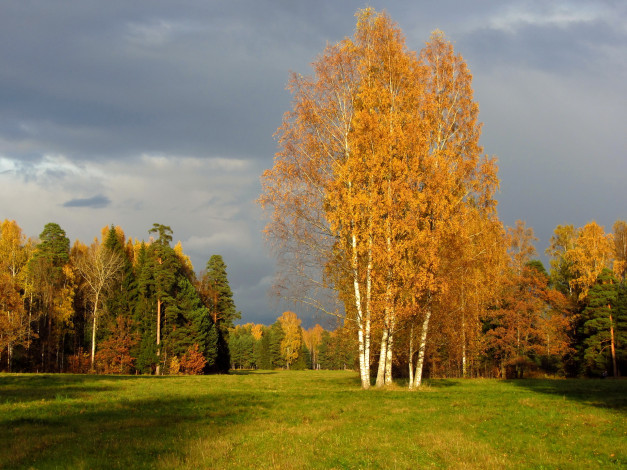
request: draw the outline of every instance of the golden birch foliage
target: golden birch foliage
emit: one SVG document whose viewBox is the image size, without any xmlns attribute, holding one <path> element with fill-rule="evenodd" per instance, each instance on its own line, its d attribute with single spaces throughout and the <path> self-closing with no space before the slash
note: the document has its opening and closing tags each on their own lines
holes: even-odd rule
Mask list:
<svg viewBox="0 0 627 470">
<path fill-rule="evenodd" d="M 15 221 L 4 220 L 0 226 L 0 351 L 9 346 L 27 343 L 29 337 L 33 336 L 22 299 L 21 290 L 27 291 L 28 279 L 26 267 L 34 248 L 32 241 L 24 236 L 21 229 Z"/>
<path fill-rule="evenodd" d="M 8 272 L 15 280 L 26 265 L 33 250 L 33 242 L 29 239 L 27 240 L 21 229 L 16 222 L 5 219 L 0 226 L 0 272 Z"/>
<path fill-rule="evenodd" d="M 575 242 L 575 246 L 565 254 L 565 258 L 571 265 L 571 270 L 574 277 L 570 280 L 570 284 L 577 293 L 580 301 L 586 299 L 589 289 L 593 286 L 602 270 L 608 266 L 615 247 L 612 234 L 606 234 L 603 227 L 599 226 L 594 220 L 577 230 Z"/>
<path fill-rule="evenodd" d="M 194 273 L 194 266 L 192 265 L 192 261 L 183 251 L 183 245 L 180 240 L 174 246 L 174 252 L 181 263 L 185 269 L 189 273 Z"/>
<path fill-rule="evenodd" d="M 125 234 L 123 230 L 120 226 L 113 226 L 117 238 L 121 246 L 125 246 L 126 242 Z M 101 239 L 103 243 L 107 238 L 111 228 L 110 226 L 104 226 L 101 230 Z"/>
<path fill-rule="evenodd" d="M 287 113 L 278 131 L 279 145 L 273 168 L 263 173 L 261 204 L 271 215 L 265 233 L 277 255 L 284 274 L 279 280 L 280 288 L 298 278 L 300 299 L 321 308 L 315 296 L 316 287 L 332 287 L 344 305 L 347 316 L 354 321 L 359 335 L 363 386 L 368 386 L 370 324 L 392 331 L 398 318 L 415 314 L 416 301 L 434 296 L 447 282 L 439 273 L 441 247 L 447 233 L 454 233 L 460 225 L 463 206 L 470 204 L 491 211 L 495 205 L 492 196 L 498 184 L 494 161 L 480 157 L 478 108 L 473 99 L 470 74 L 465 63 L 440 31 L 435 33 L 419 57 L 407 49 L 401 29 L 385 14 L 368 9 L 358 11 L 355 36 L 329 46 L 313 64 L 314 76 L 293 75 L 288 86 L 293 94 L 293 110 Z"/>
<path fill-rule="evenodd" d="M 500 278 L 506 263 L 505 236 L 501 222 L 494 215 L 475 208 L 469 208 L 457 233 L 449 236 L 440 255 L 443 260 L 441 275 L 445 278 L 446 288 L 437 299 L 434 329 L 434 342 L 446 345 L 441 349 L 447 356 L 441 358 L 442 362 L 450 364 L 452 359 L 455 367 L 465 375 L 471 372 L 473 362 L 485 348 L 485 339 L 482 333 L 483 323 L 488 307 L 495 305 L 499 295 Z"/>
<path fill-rule="evenodd" d="M 278 319 L 284 334 L 284 336 L 280 346 L 283 359 L 285 360 L 288 367 L 296 360 L 300 351 L 302 345 L 301 326 L 301 321 L 293 311 L 285 311 Z"/>
<path fill-rule="evenodd" d="M 0 272 L 0 352 L 4 351 L 6 348 L 26 343 L 30 326 L 28 325 L 19 288 L 8 272 Z"/>
<path fill-rule="evenodd" d="M 560 291 L 565 292 L 572 293 L 572 286 L 569 284 L 572 277 L 572 267 L 571 262 L 567 259 L 566 254 L 575 248 L 576 231 L 573 225 L 558 225 L 555 229 L 550 241 L 549 249 L 547 248 L 546 253 L 550 258 L 550 272 L 553 283 Z"/>
<path fill-rule="evenodd" d="M 263 334 L 263 325 L 259 324 L 253 324 L 251 329 L 251 333 L 255 341 L 259 341 L 262 338 Z"/>
<path fill-rule="evenodd" d="M 537 239 L 534 235 L 533 228 L 527 227 L 525 221 L 517 220 L 515 227 L 507 227 L 507 239 L 508 253 L 510 257 L 510 264 L 512 269 L 517 275 L 521 274 L 525 266 L 536 254 L 536 250 L 533 244 Z"/>
<path fill-rule="evenodd" d="M 627 271 L 627 222 L 619 220 L 615 222 L 613 228 L 614 250 L 614 258 L 613 269 L 616 275 L 624 282 Z"/>
</svg>

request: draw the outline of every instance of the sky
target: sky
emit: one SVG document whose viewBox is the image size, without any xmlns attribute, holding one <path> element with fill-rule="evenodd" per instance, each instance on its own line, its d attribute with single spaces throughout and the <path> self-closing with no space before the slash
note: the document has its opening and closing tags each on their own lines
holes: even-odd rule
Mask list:
<svg viewBox="0 0 627 470">
<path fill-rule="evenodd" d="M 129 2 L 125 0 L 4 0 L 0 8 L 0 219 L 16 220 L 27 236 L 37 237 L 47 222 L 58 222 L 70 239 L 90 243 L 107 224 L 121 225 L 128 237 L 147 240 L 153 223 L 169 225 L 199 272 L 214 253 L 223 255 L 242 322 L 273 323 L 285 306 L 269 295 L 276 263 L 263 240 L 263 215 L 257 204 L 262 170 L 272 166 L 277 144 L 274 135 L 284 113 L 291 108 L 291 96 L 285 88 L 290 71 L 309 75 L 311 63 L 328 45 L 353 34 L 356 10 L 368 6 L 387 11 L 405 33 L 408 49 L 419 51 L 435 29 L 443 30 L 470 67 L 483 130 L 481 141 L 486 154 L 499 158 L 499 214 L 505 225 L 513 226 L 518 218 L 534 228 L 541 257 L 557 224 L 582 226 L 593 219 L 610 231 L 614 221 L 627 218 L 627 1 L 477 0 L 408 1 L 294 0 L 146 0 Z M 331 320 L 293 307 L 306 326 Z"/>
</svg>

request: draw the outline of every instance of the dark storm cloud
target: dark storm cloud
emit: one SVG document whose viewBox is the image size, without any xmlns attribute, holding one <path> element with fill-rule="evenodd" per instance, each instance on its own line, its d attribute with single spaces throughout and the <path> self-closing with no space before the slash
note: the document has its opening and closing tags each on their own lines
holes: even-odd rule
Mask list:
<svg viewBox="0 0 627 470">
<path fill-rule="evenodd" d="M 500 215 L 508 226 L 521 217 L 537 230 L 540 253 L 557 223 L 583 224 L 593 218 L 609 227 L 616 218 L 627 218 L 621 203 L 627 195 L 620 181 L 627 170 L 625 121 L 627 66 L 627 3 L 615 1 L 580 1 L 509 0 L 496 2 L 440 1 L 389 1 L 197 0 L 165 1 L 87 0 L 63 2 L 8 0 L 0 10 L 0 215 L 15 219 L 33 236 L 52 218 L 73 237 L 90 241 L 104 224 L 119 223 L 130 237 L 145 238 L 154 221 L 170 225 L 198 270 L 215 253 L 226 259 L 237 306 L 244 314 L 243 321 L 274 321 L 279 307 L 265 298 L 275 267 L 262 241 L 263 218 L 254 202 L 260 191 L 259 174 L 271 165 L 276 146 L 273 136 L 291 102 L 285 87 L 290 71 L 311 74 L 310 64 L 326 46 L 354 33 L 356 10 L 369 4 L 379 10 L 385 8 L 404 31 L 409 49 L 419 50 L 434 29 L 442 29 L 469 64 L 484 126 L 482 140 L 486 152 L 499 158 L 501 184 Z M 79 207 L 98 207 L 93 213 Z"/>
<path fill-rule="evenodd" d="M 78 207 L 95 208 L 100 209 L 108 206 L 112 203 L 109 198 L 103 195 L 97 195 L 92 197 L 86 198 L 79 198 L 70 200 L 64 203 L 62 207 Z"/>
<path fill-rule="evenodd" d="M 3 62 L 0 78 L 1 117 L 19 124 L 17 129 L 0 129 L 5 139 L 35 142 L 42 150 L 62 152 L 72 158 L 92 158 L 96 156 L 126 156 L 141 152 L 175 152 L 179 154 L 202 155 L 229 153 L 247 157 L 274 152 L 273 134 L 287 103 L 284 87 L 289 69 L 311 59 L 310 52 L 303 53 L 302 42 L 315 41 L 317 51 L 330 36 L 334 21 L 322 21 L 322 16 L 330 11 L 328 5 L 311 14 L 287 2 L 284 9 L 265 2 L 135 2 L 107 2 L 72 2 L 64 8 L 51 8 L 48 2 L 23 3 L 11 1 L 0 18 L 0 52 Z"/>
<path fill-rule="evenodd" d="M 517 67 L 529 67 L 560 75 L 579 73 L 592 73 L 604 76 L 608 71 L 602 64 L 608 60 L 613 50 L 627 47 L 627 36 L 613 25 L 601 20 L 596 20 L 589 22 L 576 22 L 560 27 L 554 25 L 534 24 L 523 25 L 513 31 L 485 28 L 462 35 L 464 47 L 476 66 L 489 68 L 513 64 Z"/>
</svg>

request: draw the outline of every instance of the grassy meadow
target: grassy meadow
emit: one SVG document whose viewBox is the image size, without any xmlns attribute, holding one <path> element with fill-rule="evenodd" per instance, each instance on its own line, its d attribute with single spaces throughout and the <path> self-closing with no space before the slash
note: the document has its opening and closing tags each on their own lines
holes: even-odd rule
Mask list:
<svg viewBox="0 0 627 470">
<path fill-rule="evenodd" d="M 627 468 L 627 380 L 431 380 L 421 391 L 409 392 L 400 385 L 384 390 L 361 391 L 357 373 L 338 371 L 263 371 L 234 373 L 227 376 L 150 377 L 71 375 L 0 375 L 0 468 L 383 468 Z"/>
</svg>

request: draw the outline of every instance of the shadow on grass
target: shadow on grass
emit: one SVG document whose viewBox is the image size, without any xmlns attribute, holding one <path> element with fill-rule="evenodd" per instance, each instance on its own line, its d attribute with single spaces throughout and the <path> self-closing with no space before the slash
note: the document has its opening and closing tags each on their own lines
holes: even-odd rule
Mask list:
<svg viewBox="0 0 627 470">
<path fill-rule="evenodd" d="M 207 390 L 194 390 L 193 386 L 175 394 L 161 393 L 156 397 L 133 399 L 133 390 L 120 387 L 120 394 L 110 394 L 104 399 L 98 399 L 98 392 L 114 390 L 118 387 L 98 386 L 99 378 L 95 376 L 66 376 L 59 380 L 56 387 L 39 385 L 41 377 L 14 377 L 17 387 L 3 387 L 7 381 L 3 380 L 0 386 L 0 404 L 5 404 L 9 412 L 0 417 L 0 441 L 5 449 L 0 451 L 0 468 L 39 467 L 78 468 L 154 468 L 165 462 L 184 462 L 190 443 L 211 436 L 224 435 L 233 432 L 235 426 L 269 415 L 274 404 L 255 392 Z M 41 401 L 23 406 L 16 398 L 16 394 L 29 394 L 27 401 Z M 134 377 L 108 377 L 114 381 L 126 381 Z M 76 391 L 71 387 L 62 388 L 68 383 L 78 385 Z M 80 399 L 68 402 L 65 397 Z M 57 399 L 47 400 L 52 393 Z"/>
<path fill-rule="evenodd" d="M 78 398 L 87 394 L 113 390 L 118 387 L 111 386 L 111 382 L 122 380 L 132 379 L 134 377 L 112 376 L 80 375 L 43 374 L 41 375 L 22 375 L 0 376 L 0 403 L 13 403 L 55 399 L 61 396 L 65 398 Z M 99 383 L 106 381 L 106 385 Z"/>
<path fill-rule="evenodd" d="M 423 382 L 427 385 L 432 388 L 447 388 L 457 386 L 461 384 L 459 380 L 453 379 L 428 379 Z"/>
<path fill-rule="evenodd" d="M 523 379 L 519 380 L 507 380 L 510 384 L 540 393 L 559 396 L 575 401 L 596 407 L 612 409 L 627 415 L 627 380 L 615 380 L 609 379 L 605 380 L 595 379 L 557 379 L 553 380 L 539 379 Z"/>
<path fill-rule="evenodd" d="M 235 370 L 231 369 L 229 372 L 229 375 L 240 375 L 244 376 L 249 375 L 269 375 L 278 373 L 276 371 L 266 370 Z"/>
</svg>

